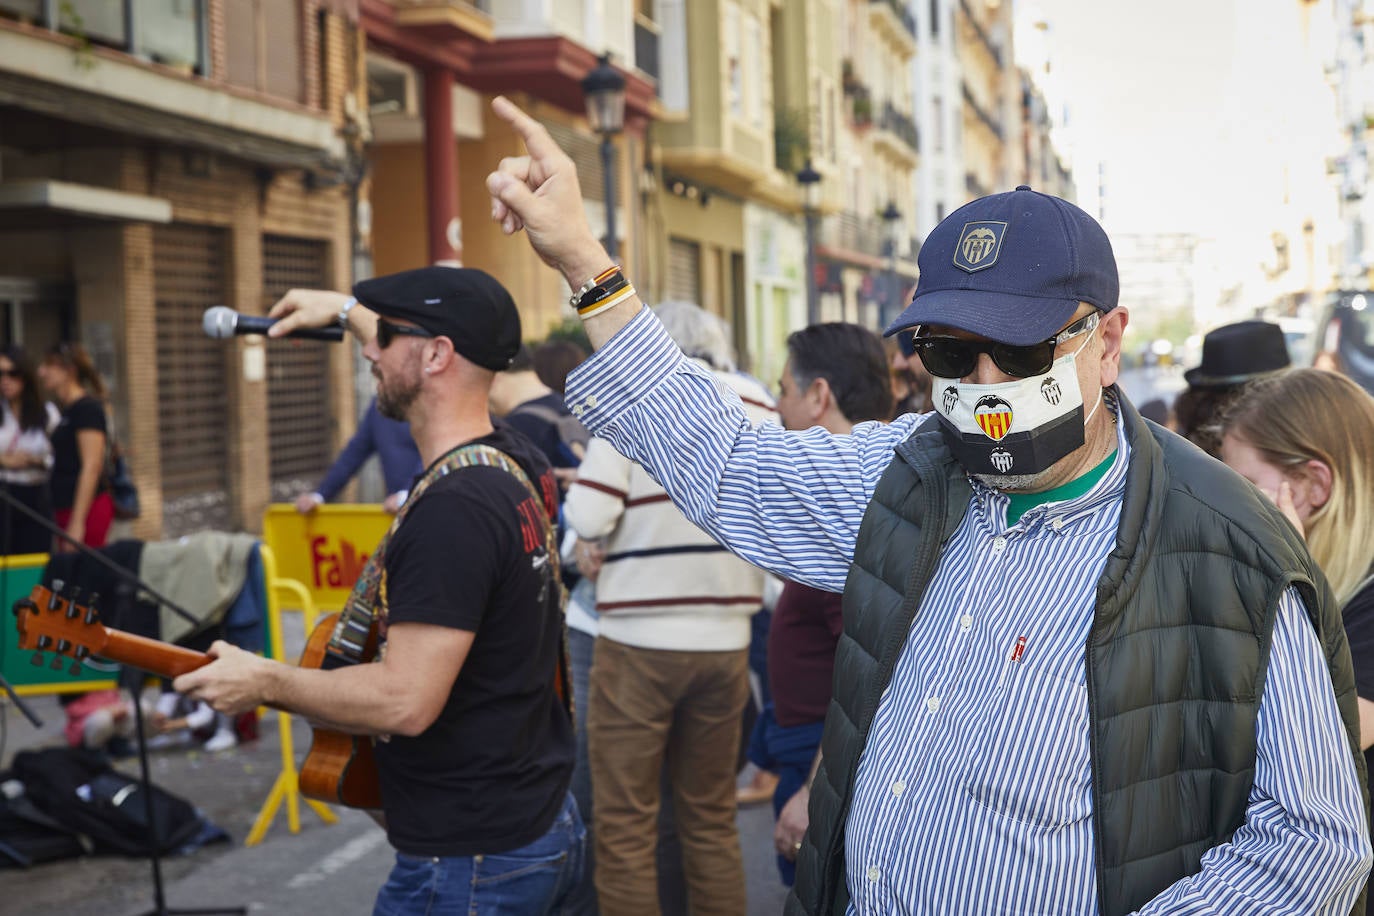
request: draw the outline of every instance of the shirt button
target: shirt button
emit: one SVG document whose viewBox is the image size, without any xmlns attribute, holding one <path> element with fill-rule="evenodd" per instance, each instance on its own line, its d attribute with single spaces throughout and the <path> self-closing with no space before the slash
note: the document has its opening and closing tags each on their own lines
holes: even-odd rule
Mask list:
<svg viewBox="0 0 1374 916">
<path fill-rule="evenodd" d="M 598 398 L 594 395 L 590 395 L 585 399 L 585 403 L 586 407 L 591 408 L 595 408 L 598 404 Z"/>
<path fill-rule="evenodd" d="M 1006 539 L 1001 536 L 996 536 L 993 541 L 992 546 L 994 553 L 999 553 L 1003 551 L 1006 545 Z"/>
<path fill-rule="evenodd" d="M 932 696 L 926 700 L 926 707 L 930 713 L 934 713 L 938 711 L 940 707 L 940 698 Z"/>
<path fill-rule="evenodd" d="M 1052 529 L 1057 532 L 1063 529 L 1065 522 L 1064 517 L 1056 517 L 1052 519 L 1051 524 Z"/>
<path fill-rule="evenodd" d="M 877 882 L 881 876 L 880 870 L 875 866 L 870 866 L 867 871 L 867 878 L 873 882 Z"/>
<path fill-rule="evenodd" d="M 585 409 L 582 404 L 576 404 L 571 408 L 574 415 L 578 417 L 582 417 Z"/>
<path fill-rule="evenodd" d="M 905 788 L 905 782 L 899 780 L 892 783 L 890 790 L 894 796 L 900 796 L 903 792 Z"/>
<path fill-rule="evenodd" d="M 966 613 L 961 616 L 959 622 L 961 630 L 965 632 L 969 631 L 973 623 L 973 619 L 972 615 Z"/>
</svg>

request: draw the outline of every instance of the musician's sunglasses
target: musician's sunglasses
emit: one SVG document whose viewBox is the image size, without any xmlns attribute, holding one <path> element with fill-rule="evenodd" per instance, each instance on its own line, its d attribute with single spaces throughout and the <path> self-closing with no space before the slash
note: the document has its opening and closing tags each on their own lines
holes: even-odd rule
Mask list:
<svg viewBox="0 0 1374 916">
<path fill-rule="evenodd" d="M 377 320 L 377 332 L 376 336 L 378 347 L 382 349 L 387 349 L 397 336 L 410 336 L 426 338 L 432 338 L 436 335 L 420 327 L 396 324 L 380 317 Z"/>
<path fill-rule="evenodd" d="M 915 351 L 928 371 L 934 376 L 949 379 L 962 379 L 974 373 L 980 353 L 988 353 L 997 367 L 1007 375 L 1020 378 L 1035 376 L 1049 371 L 1053 364 L 1056 347 L 1063 342 L 1094 330 L 1099 324 L 1099 313 L 1095 311 L 1070 324 L 1053 337 L 1035 344 L 1019 346 L 987 340 L 971 340 L 946 336 L 914 336 Z"/>
</svg>

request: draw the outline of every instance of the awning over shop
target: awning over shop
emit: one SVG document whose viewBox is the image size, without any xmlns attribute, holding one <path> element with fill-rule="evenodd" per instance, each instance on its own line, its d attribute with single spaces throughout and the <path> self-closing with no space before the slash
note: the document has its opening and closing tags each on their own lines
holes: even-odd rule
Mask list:
<svg viewBox="0 0 1374 916">
<path fill-rule="evenodd" d="M 75 183 L 47 180 L 26 180 L 0 184 L 0 230 L 8 228 L 30 228 L 43 225 L 90 221 L 114 221 L 170 223 L 172 219 L 172 203 L 164 199 Z"/>
</svg>

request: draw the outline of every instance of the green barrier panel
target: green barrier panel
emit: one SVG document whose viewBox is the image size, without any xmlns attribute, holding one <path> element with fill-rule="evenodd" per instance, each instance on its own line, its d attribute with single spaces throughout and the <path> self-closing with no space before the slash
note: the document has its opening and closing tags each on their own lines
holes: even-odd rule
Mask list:
<svg viewBox="0 0 1374 916">
<path fill-rule="evenodd" d="M 53 653 L 44 653 L 44 665 L 32 665 L 33 652 L 18 649 L 18 634 L 12 608 L 15 602 L 29 595 L 34 585 L 38 584 L 47 561 L 45 554 L 0 557 L 0 670 L 20 695 L 80 692 L 116 686 L 111 673 L 84 664 L 76 676 L 69 672 L 73 659 L 62 657 L 60 670 L 51 668 Z"/>
</svg>

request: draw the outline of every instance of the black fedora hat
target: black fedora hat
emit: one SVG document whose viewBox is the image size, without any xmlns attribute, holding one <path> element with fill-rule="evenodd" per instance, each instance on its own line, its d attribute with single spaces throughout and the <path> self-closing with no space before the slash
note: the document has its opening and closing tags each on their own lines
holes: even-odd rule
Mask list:
<svg viewBox="0 0 1374 916">
<path fill-rule="evenodd" d="M 1225 387 L 1240 384 L 1257 377 L 1290 367 L 1290 361 L 1283 332 L 1279 325 L 1259 320 L 1249 320 L 1221 326 L 1206 334 L 1203 341 L 1202 358 L 1200 365 L 1183 373 L 1186 381 L 1192 387 Z"/>
</svg>

